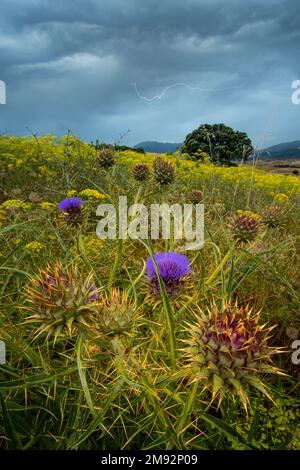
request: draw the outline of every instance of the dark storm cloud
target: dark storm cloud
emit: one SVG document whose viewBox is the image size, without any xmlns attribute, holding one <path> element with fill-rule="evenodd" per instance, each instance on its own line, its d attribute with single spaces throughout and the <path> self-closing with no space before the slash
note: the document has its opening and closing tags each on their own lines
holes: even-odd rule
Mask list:
<svg viewBox="0 0 300 470">
<path fill-rule="evenodd" d="M 100 138 L 110 142 L 128 128 L 132 129 L 125 141 L 131 144 L 147 139 L 179 141 L 193 128 L 203 122 L 222 122 L 247 132 L 258 144 L 267 145 L 280 141 L 298 138 L 300 108 L 291 103 L 291 82 L 300 78 L 299 54 L 300 38 L 300 14 L 297 0 L 271 0 L 263 2 L 256 0 L 186 0 L 180 3 L 173 0 L 81 0 L 57 2 L 42 0 L 1 0 L 0 23 L 0 78 L 7 83 L 7 104 L 0 107 L 0 128 L 24 135 L 27 126 L 37 132 L 65 133 L 69 128 L 85 139 Z M 171 87 L 163 94 L 165 88 L 176 83 L 186 83 L 186 86 Z M 148 102 L 152 97 L 162 94 L 161 98 Z M 136 82 L 140 98 L 133 86 Z"/>
</svg>

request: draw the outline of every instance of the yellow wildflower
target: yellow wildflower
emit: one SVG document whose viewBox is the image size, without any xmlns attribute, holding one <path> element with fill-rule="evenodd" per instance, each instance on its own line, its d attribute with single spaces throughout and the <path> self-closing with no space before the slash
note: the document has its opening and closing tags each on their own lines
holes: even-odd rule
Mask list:
<svg viewBox="0 0 300 470">
<path fill-rule="evenodd" d="M 16 167 L 19 168 L 24 164 L 24 161 L 21 159 L 17 159 L 16 162 Z"/>
<path fill-rule="evenodd" d="M 251 215 L 249 216 L 253 217 L 258 220 L 261 218 L 259 214 L 252 212 L 254 211 L 248 210 L 237 210 L 237 214 L 240 215 Z"/>
<path fill-rule="evenodd" d="M 76 196 L 77 192 L 76 190 L 72 189 L 67 192 L 67 197 L 71 197 Z"/>
<path fill-rule="evenodd" d="M 283 193 L 277 193 L 274 198 L 274 202 L 277 204 L 287 204 L 289 201 L 289 196 Z"/>
<path fill-rule="evenodd" d="M 49 210 L 56 208 L 56 204 L 49 202 L 43 202 L 39 204 L 42 209 Z"/>
<path fill-rule="evenodd" d="M 48 170 L 46 165 L 42 165 L 38 167 L 38 170 L 41 171 L 39 172 L 44 174 L 48 173 Z"/>
<path fill-rule="evenodd" d="M 2 204 L 2 208 L 7 209 L 30 209 L 31 205 L 32 204 L 30 204 L 18 199 L 11 199 L 6 201 Z"/>
<path fill-rule="evenodd" d="M 87 252 L 94 253 L 92 252 L 97 252 L 99 249 L 103 247 L 104 241 L 98 238 L 88 240 L 85 247 Z"/>
<path fill-rule="evenodd" d="M 80 196 L 87 198 L 95 199 L 100 200 L 106 199 L 105 198 L 105 196 L 97 190 L 91 189 L 85 189 L 80 192 Z"/>
<path fill-rule="evenodd" d="M 39 253 L 45 246 L 45 245 L 39 242 L 33 241 L 31 242 L 30 242 L 24 246 L 23 250 L 31 254 L 35 253 Z"/>
<path fill-rule="evenodd" d="M 94 259 L 98 258 L 99 254 L 99 251 L 103 248 L 104 242 L 104 241 L 100 239 L 93 236 L 85 236 L 83 242 L 83 249 L 86 255 L 90 258 L 94 258 Z M 76 243 L 72 248 L 72 252 L 75 257 L 78 253 L 77 248 L 78 248 Z"/>
</svg>

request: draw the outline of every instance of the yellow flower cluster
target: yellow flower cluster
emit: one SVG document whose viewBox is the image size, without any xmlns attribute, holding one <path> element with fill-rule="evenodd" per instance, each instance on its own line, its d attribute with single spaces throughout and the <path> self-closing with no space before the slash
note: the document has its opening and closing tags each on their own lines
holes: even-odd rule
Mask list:
<svg viewBox="0 0 300 470">
<path fill-rule="evenodd" d="M 45 245 L 41 243 L 36 241 L 32 241 L 25 245 L 23 249 L 24 251 L 31 254 L 38 253 L 45 247 Z"/>
<path fill-rule="evenodd" d="M 277 204 L 287 204 L 289 201 L 289 196 L 283 193 L 277 193 L 274 198 L 274 202 Z"/>
<path fill-rule="evenodd" d="M 38 137 L 38 146 L 35 137 L 20 137 L 0 136 L 0 150 L 3 169 L 13 173 L 14 171 L 23 172 L 33 177 L 42 178 L 55 177 L 59 172 L 62 164 L 67 163 L 70 169 L 78 169 L 78 165 L 90 171 L 98 151 L 71 134 L 60 139 L 48 134 L 43 137 Z M 206 158 L 202 161 L 189 160 L 187 156 L 177 153 L 173 155 L 163 154 L 162 157 L 176 167 L 176 172 L 181 181 L 188 181 L 192 178 L 198 182 L 219 184 L 225 191 L 233 186 L 249 191 L 255 188 L 268 195 L 274 194 L 278 199 L 275 203 L 284 204 L 287 197 L 291 198 L 300 194 L 300 180 L 297 176 L 267 173 L 252 165 L 243 165 L 236 167 L 221 167 L 213 165 Z M 130 173 L 134 165 L 138 163 L 145 163 L 151 167 L 158 154 L 141 154 L 133 150 L 116 152 L 115 157 L 116 165 L 125 166 Z M 101 201 L 105 196 L 99 196 L 101 192 L 91 189 L 85 189 L 79 195 Z M 66 197 L 71 197 L 80 193 L 74 189 L 69 190 Z M 66 146 L 68 150 L 66 155 Z"/>
<path fill-rule="evenodd" d="M 89 199 L 90 197 L 91 199 L 104 200 L 105 198 L 105 196 L 97 190 L 91 189 L 84 189 L 79 193 L 80 195 L 81 196 Z"/>
<path fill-rule="evenodd" d="M 92 236 L 85 236 L 83 239 L 83 243 L 82 248 L 87 256 L 92 259 L 96 259 L 99 255 L 99 251 L 103 248 L 104 244 L 104 241 L 98 238 L 97 239 L 94 235 Z M 76 243 L 72 248 L 72 252 L 74 256 L 78 256 L 78 247 Z"/>
<path fill-rule="evenodd" d="M 98 238 L 95 238 L 88 240 L 85 247 L 87 252 L 88 252 L 92 253 L 97 252 L 103 247 L 104 241 Z"/>
<path fill-rule="evenodd" d="M 31 136 L 21 137 L 13 137 L 6 135 L 0 135 L 0 148 L 2 168 L 6 169 L 10 172 L 19 171 L 29 173 L 32 177 L 36 177 L 40 179 L 54 177 L 60 172 L 61 164 L 66 162 L 67 157 L 68 163 L 72 168 L 77 168 L 79 161 L 82 166 L 90 167 L 91 161 L 96 155 L 96 150 L 92 148 L 89 144 L 83 142 L 75 136 L 71 135 L 65 136 L 60 139 L 47 133 L 45 136 L 36 138 Z M 69 150 L 66 156 L 66 146 Z"/>
<path fill-rule="evenodd" d="M 250 210 L 237 210 L 237 215 L 248 215 L 256 219 L 256 220 L 260 220 L 261 216 L 258 214 Z"/>
<path fill-rule="evenodd" d="M 72 197 L 76 196 L 77 192 L 76 190 L 72 189 L 67 192 L 67 197 Z"/>
<path fill-rule="evenodd" d="M 17 159 L 15 163 L 16 164 L 16 168 L 19 168 L 23 166 L 24 165 L 24 161 L 21 159 Z"/>
<path fill-rule="evenodd" d="M 1 208 L 14 210 L 19 209 L 29 209 L 31 208 L 31 204 L 18 199 L 11 199 L 6 201 L 2 204 Z"/>
<path fill-rule="evenodd" d="M 38 167 L 38 169 L 40 172 L 41 173 L 47 174 L 48 173 L 48 169 L 46 165 L 42 165 Z"/>
<path fill-rule="evenodd" d="M 56 204 L 49 202 L 43 202 L 39 204 L 41 208 L 47 210 L 51 210 L 56 208 Z"/>
<path fill-rule="evenodd" d="M 190 180 L 191 176 L 196 178 L 200 178 L 206 180 L 219 180 L 221 184 L 226 183 L 233 185 L 242 186 L 246 188 L 254 187 L 270 194 L 271 190 L 276 193 L 279 189 L 283 190 L 289 194 L 300 195 L 300 180 L 297 176 L 267 173 L 260 169 L 254 166 L 246 165 L 235 167 L 220 167 L 204 162 L 185 160 L 179 157 L 163 154 L 162 157 L 177 167 L 179 171 L 179 175 L 182 180 Z M 124 165 L 130 169 L 137 163 L 146 163 L 152 165 L 156 155 L 148 153 L 144 155 L 130 150 L 119 152 L 116 157 L 116 163 Z"/>
</svg>

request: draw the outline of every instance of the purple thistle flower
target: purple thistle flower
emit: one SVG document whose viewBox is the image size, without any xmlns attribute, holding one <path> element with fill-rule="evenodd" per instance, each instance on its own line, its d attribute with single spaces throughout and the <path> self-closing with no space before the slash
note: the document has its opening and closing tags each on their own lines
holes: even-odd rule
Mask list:
<svg viewBox="0 0 300 470">
<path fill-rule="evenodd" d="M 81 207 L 84 203 L 84 202 L 81 198 L 77 197 L 72 197 L 64 199 L 60 203 L 59 201 L 58 208 L 63 212 L 68 212 L 74 210 L 72 209 L 77 209 Z"/>
<path fill-rule="evenodd" d="M 65 222 L 71 225 L 76 225 L 82 222 L 82 213 L 81 206 L 85 203 L 81 198 L 77 197 L 72 197 L 64 199 L 58 205 L 59 210 L 65 213 Z"/>
<path fill-rule="evenodd" d="M 189 259 L 185 255 L 174 252 L 161 252 L 154 255 L 154 258 L 157 264 L 159 273 L 164 283 L 167 293 L 172 296 L 179 291 L 182 286 L 182 278 L 188 275 L 191 271 Z M 159 294 L 160 289 L 154 263 L 149 256 L 146 263 L 147 278 L 154 293 Z"/>
</svg>

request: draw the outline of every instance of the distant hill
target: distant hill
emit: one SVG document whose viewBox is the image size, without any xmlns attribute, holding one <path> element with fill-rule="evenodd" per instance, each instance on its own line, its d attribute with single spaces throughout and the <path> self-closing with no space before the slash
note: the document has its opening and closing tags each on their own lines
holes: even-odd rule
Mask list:
<svg viewBox="0 0 300 470">
<path fill-rule="evenodd" d="M 273 160 L 286 159 L 300 158 L 300 140 L 295 141 L 283 143 L 269 147 L 265 149 L 260 152 L 260 157 Z M 145 152 L 156 153 L 169 153 L 174 152 L 183 145 L 180 143 L 174 143 L 151 141 L 144 141 L 134 146 L 133 148 L 144 148 Z"/>
<path fill-rule="evenodd" d="M 291 142 L 283 143 L 264 149 L 260 154 L 260 156 L 264 158 L 275 159 L 285 159 L 300 158 L 300 140 L 299 140 Z"/>
<path fill-rule="evenodd" d="M 152 141 L 146 141 L 138 144 L 133 147 L 136 148 L 144 148 L 146 152 L 155 153 L 165 153 L 169 152 L 169 153 L 174 152 L 183 144 L 179 143 L 167 143 Z"/>
</svg>

